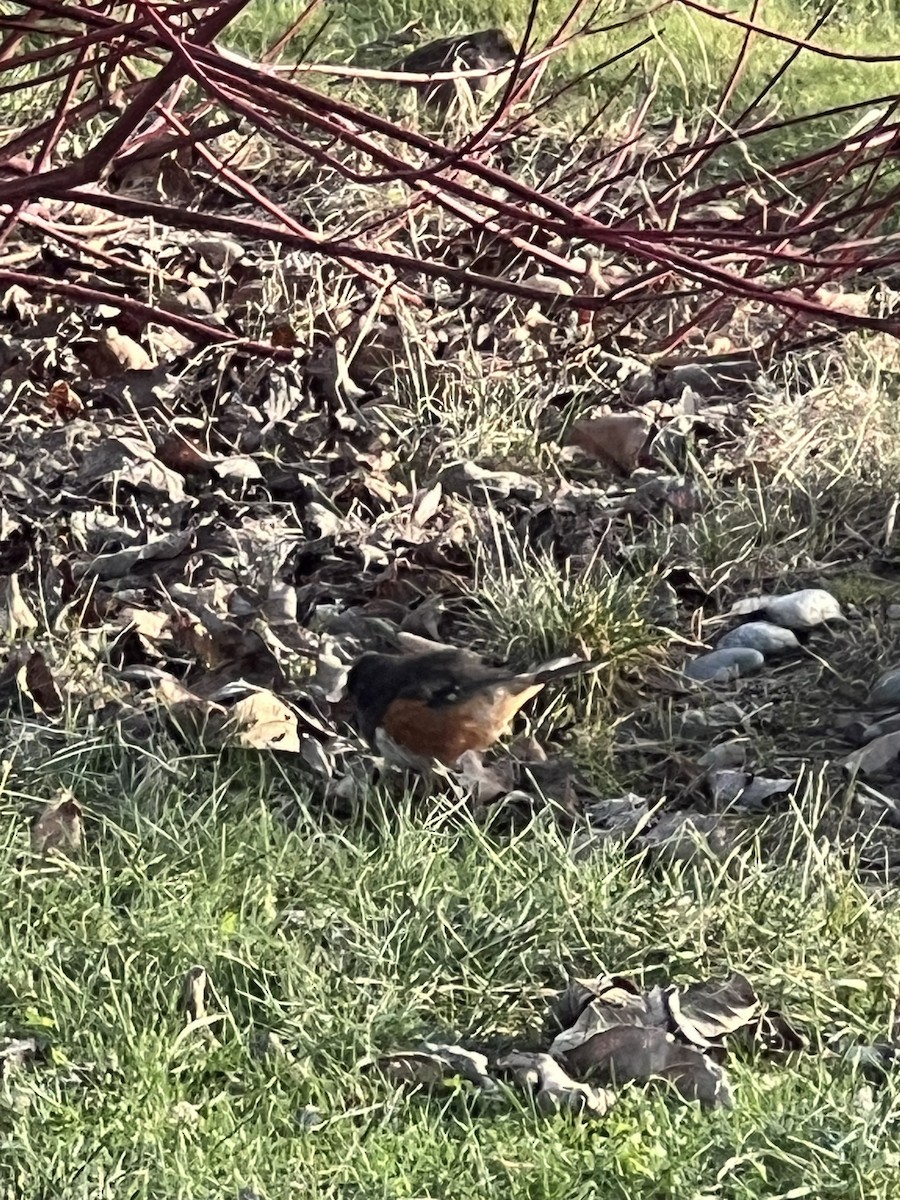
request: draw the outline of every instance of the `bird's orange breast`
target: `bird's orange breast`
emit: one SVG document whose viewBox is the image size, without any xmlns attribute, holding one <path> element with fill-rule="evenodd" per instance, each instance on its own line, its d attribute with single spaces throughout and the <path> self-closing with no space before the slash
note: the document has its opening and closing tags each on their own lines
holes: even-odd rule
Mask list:
<svg viewBox="0 0 900 1200">
<path fill-rule="evenodd" d="M 512 719 L 526 701 L 541 690 L 543 685 L 536 684 L 514 693 L 501 686 L 482 690 L 458 703 L 441 706 L 433 706 L 416 699 L 397 699 L 391 703 L 381 724 L 388 736 L 415 754 L 436 759 L 446 765 L 453 765 L 466 750 L 481 752 L 490 748 L 507 730 Z"/>
</svg>

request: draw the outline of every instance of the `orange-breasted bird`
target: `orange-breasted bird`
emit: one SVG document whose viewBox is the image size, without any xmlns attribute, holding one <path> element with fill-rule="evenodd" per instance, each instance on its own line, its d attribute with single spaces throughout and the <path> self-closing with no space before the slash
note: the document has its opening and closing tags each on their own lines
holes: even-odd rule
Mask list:
<svg viewBox="0 0 900 1200">
<path fill-rule="evenodd" d="M 453 766 L 466 751 L 484 752 L 506 733 L 518 710 L 549 683 L 599 668 L 600 662 L 571 657 L 556 659 L 524 673 L 488 666 L 469 651 L 444 648 L 423 653 L 390 655 L 371 652 L 363 654 L 349 672 L 346 690 L 355 703 L 360 732 L 375 750 L 396 764 L 421 768 L 435 761 Z"/>
</svg>

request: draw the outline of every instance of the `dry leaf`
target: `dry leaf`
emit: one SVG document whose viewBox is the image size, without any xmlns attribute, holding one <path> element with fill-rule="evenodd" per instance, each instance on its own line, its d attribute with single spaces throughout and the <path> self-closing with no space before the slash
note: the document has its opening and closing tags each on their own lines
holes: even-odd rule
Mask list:
<svg viewBox="0 0 900 1200">
<path fill-rule="evenodd" d="M 598 1078 L 615 1086 L 631 1081 L 657 1078 L 671 1081 L 684 1098 L 697 1100 L 709 1107 L 732 1107 L 733 1101 L 726 1073 L 694 1047 L 681 1044 L 663 1030 L 632 1025 L 610 1029 L 596 1035 L 566 1054 L 562 1062 L 576 1076 Z"/>
<path fill-rule="evenodd" d="M 616 1100 L 615 1094 L 609 1090 L 579 1082 L 571 1078 L 549 1054 L 513 1052 L 497 1060 L 497 1070 L 510 1072 L 517 1083 L 531 1091 L 537 1108 L 542 1112 L 550 1114 L 564 1110 L 600 1116 L 606 1115 Z"/>
<path fill-rule="evenodd" d="M 440 507 L 443 491 L 441 483 L 437 482 L 434 486 L 428 489 L 421 489 L 417 494 L 413 502 L 410 518 L 410 524 L 422 528 L 436 515 Z"/>
<path fill-rule="evenodd" d="M 897 772 L 900 753 L 900 732 L 889 732 L 875 739 L 849 755 L 841 761 L 841 765 L 848 771 L 854 774 L 858 773 L 864 776 L 877 775 L 889 770 Z"/>
<path fill-rule="evenodd" d="M 213 469 L 220 478 L 235 478 L 247 483 L 264 478 L 261 469 L 256 461 L 248 455 L 230 457 L 215 463 Z"/>
<path fill-rule="evenodd" d="M 589 1002 L 573 1025 L 556 1036 L 549 1050 L 557 1059 L 562 1059 L 599 1033 L 626 1026 L 667 1029 L 670 1018 L 665 991 L 657 986 L 645 993 L 637 994 L 618 986 L 613 986 L 601 993 L 600 997 Z"/>
<path fill-rule="evenodd" d="M 273 346 L 279 348 L 294 349 L 298 344 L 298 337 L 290 322 L 282 321 L 273 326 L 270 333 L 270 341 Z"/>
<path fill-rule="evenodd" d="M 722 1037 L 750 1024 L 760 1013 L 760 1002 L 749 980 L 736 971 L 724 982 L 713 981 L 691 985 L 683 989 L 674 988 L 669 991 L 667 999 L 672 1018 L 679 1032 L 689 1041 L 701 1047 L 708 1047 L 720 1041 Z"/>
<path fill-rule="evenodd" d="M 183 982 L 181 998 L 181 1009 L 186 1015 L 189 1023 L 203 1020 L 207 1013 L 205 1000 L 208 979 L 206 970 L 202 966 L 196 965 L 187 971 Z"/>
<path fill-rule="evenodd" d="M 154 364 L 148 353 L 132 338 L 119 332 L 115 327 L 111 327 L 97 336 L 83 339 L 74 345 L 74 349 L 94 378 L 99 380 L 117 377 L 127 370 L 151 370 Z"/>
<path fill-rule="evenodd" d="M 629 475 L 636 467 L 647 442 L 652 426 L 650 421 L 645 416 L 637 414 L 607 414 L 596 418 L 580 420 L 573 423 L 569 432 L 568 444 L 577 446 L 590 456 L 616 467 Z"/>
<path fill-rule="evenodd" d="M 582 1014 L 592 1002 L 603 996 L 608 1002 L 622 1004 L 640 995 L 639 989 L 632 981 L 620 976 L 606 976 L 590 979 L 570 976 L 565 990 L 556 997 L 551 1006 L 551 1016 L 556 1027 L 562 1030 L 566 1030 L 575 1025 Z"/>
<path fill-rule="evenodd" d="M 56 381 L 48 391 L 46 399 L 49 406 L 62 421 L 69 421 L 80 415 L 84 409 L 84 405 L 80 398 L 66 381 Z"/>
<path fill-rule="evenodd" d="M 496 1092 L 499 1085 L 490 1077 L 488 1060 L 485 1055 L 454 1045 L 437 1044 L 425 1042 L 422 1049 L 417 1051 L 403 1051 L 363 1060 L 359 1063 L 360 1068 L 376 1069 L 394 1082 L 416 1084 L 431 1088 L 448 1082 L 457 1077 L 464 1078 L 486 1093 Z"/>
<path fill-rule="evenodd" d="M 120 551 L 96 556 L 88 562 L 80 565 L 74 571 L 76 578 L 85 575 L 93 575 L 105 580 L 121 578 L 134 568 L 138 563 L 150 560 L 166 560 L 175 558 L 186 550 L 194 540 L 195 534 L 194 529 L 188 528 L 149 539 L 147 544 L 129 547 Z"/>
<path fill-rule="evenodd" d="M 156 447 L 156 457 L 164 466 L 184 475 L 204 475 L 210 470 L 215 460 L 209 456 L 193 441 L 177 431 L 168 434 L 158 440 Z"/>
<path fill-rule="evenodd" d="M 863 293 L 834 291 L 826 288 L 818 288 L 813 293 L 812 298 L 826 308 L 833 311 L 856 317 L 865 317 L 869 315 L 872 291 Z"/>
<path fill-rule="evenodd" d="M 63 789 L 53 801 L 49 802 L 41 813 L 31 824 L 31 845 L 34 853 L 44 855 L 54 851 L 60 853 L 77 852 L 82 845 L 83 831 L 83 809 L 69 789 Z"/>
<path fill-rule="evenodd" d="M 21 692 L 30 699 L 37 709 L 49 717 L 58 716 L 63 710 L 64 704 L 45 659 L 40 652 L 34 651 L 29 656 L 24 665 L 19 668 L 16 676 L 17 684 Z"/>
<path fill-rule="evenodd" d="M 171 676 L 167 676 L 159 680 L 154 692 L 154 700 L 160 702 L 174 715 L 179 717 L 189 714 L 196 720 L 203 721 L 214 716 L 224 716 L 226 711 L 223 706 L 197 695 L 186 688 Z"/>
<path fill-rule="evenodd" d="M 223 731 L 225 740 L 239 746 L 257 750 L 269 749 L 285 752 L 300 752 L 300 744 L 296 717 L 292 710 L 273 693 L 267 690 L 260 690 L 237 702 L 231 710 L 229 719 Z"/>
<path fill-rule="evenodd" d="M 144 489 L 161 494 L 173 503 L 180 503 L 186 499 L 182 476 L 168 468 L 155 458 L 147 458 L 141 461 L 126 464 L 117 475 L 120 480 L 136 488 Z"/>
<path fill-rule="evenodd" d="M 22 595 L 17 574 L 13 573 L 9 577 L 6 590 L 7 628 L 8 641 L 14 640 L 20 633 L 26 635 L 38 627 L 39 622 Z"/>
</svg>

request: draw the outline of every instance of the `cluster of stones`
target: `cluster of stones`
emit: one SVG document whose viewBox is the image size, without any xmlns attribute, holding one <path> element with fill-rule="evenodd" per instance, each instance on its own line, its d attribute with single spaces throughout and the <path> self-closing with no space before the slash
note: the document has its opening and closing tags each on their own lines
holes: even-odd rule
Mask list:
<svg viewBox="0 0 900 1200">
<path fill-rule="evenodd" d="M 775 597 L 751 597 L 735 606 L 734 615 L 753 617 L 725 633 L 719 640 L 715 649 L 697 657 L 686 664 L 683 671 L 690 679 L 705 683 L 718 682 L 750 674 L 761 669 L 768 659 L 800 650 L 799 632 L 809 631 L 826 623 L 845 619 L 839 602 L 825 589 L 804 589 L 786 595 Z"/>
</svg>

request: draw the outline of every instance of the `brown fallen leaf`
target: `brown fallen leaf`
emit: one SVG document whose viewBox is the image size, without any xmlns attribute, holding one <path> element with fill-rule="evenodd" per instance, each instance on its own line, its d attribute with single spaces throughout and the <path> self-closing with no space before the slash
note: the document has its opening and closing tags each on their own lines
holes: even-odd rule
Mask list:
<svg viewBox="0 0 900 1200">
<path fill-rule="evenodd" d="M 231 710 L 229 719 L 223 730 L 223 738 L 227 742 L 250 749 L 260 750 L 267 749 L 285 752 L 300 752 L 300 742 L 296 717 L 292 710 L 271 691 L 260 690 L 238 701 Z"/>
<path fill-rule="evenodd" d="M 696 1099 L 708 1107 L 732 1107 L 733 1102 L 728 1079 L 724 1071 L 695 1047 L 680 1044 L 662 1029 L 632 1025 L 613 1028 L 597 1034 L 565 1054 L 562 1064 L 577 1077 L 594 1078 L 617 1085 L 632 1081 L 656 1078 L 671 1082 L 685 1099 Z"/>
<path fill-rule="evenodd" d="M 499 1071 L 508 1071 L 519 1086 L 530 1089 L 539 1112 L 550 1114 L 565 1110 L 599 1116 L 606 1115 L 616 1100 L 615 1093 L 607 1089 L 579 1082 L 571 1078 L 549 1054 L 541 1053 L 512 1052 L 497 1060 L 496 1066 Z"/>
<path fill-rule="evenodd" d="M 420 489 L 414 498 L 410 508 L 409 522 L 412 526 L 423 527 L 436 515 L 440 508 L 443 492 L 441 483 L 437 482 L 433 487 L 426 489 Z"/>
<path fill-rule="evenodd" d="M 16 677 L 19 690 L 30 699 L 37 709 L 45 715 L 51 717 L 58 716 L 63 710 L 63 700 L 44 657 L 39 651 L 34 651 L 29 656 L 24 665 L 19 668 Z"/>
<path fill-rule="evenodd" d="M 62 853 L 77 852 L 82 845 L 83 831 L 83 809 L 69 789 L 62 789 L 57 795 L 32 822 L 30 832 L 32 849 L 35 854 L 46 855 L 52 852 Z"/>
<path fill-rule="evenodd" d="M 878 775 L 884 772 L 897 773 L 900 760 L 900 732 L 890 732 L 877 737 L 866 745 L 855 751 L 842 760 L 840 765 L 851 774 L 860 774 L 864 776 Z"/>
<path fill-rule="evenodd" d="M 615 467 L 627 474 L 633 472 L 647 443 L 652 426 L 650 421 L 641 414 L 606 414 L 599 417 L 574 422 L 569 431 L 568 444 L 576 446 L 592 457 Z"/>
<path fill-rule="evenodd" d="M 47 393 L 46 401 L 48 405 L 59 418 L 64 421 L 69 421 L 80 415 L 84 410 L 84 405 L 80 398 L 67 382 L 61 380 L 54 383 Z"/>
<path fill-rule="evenodd" d="M 155 644 L 171 634 L 170 629 L 172 614 L 165 612 L 161 612 L 130 606 L 124 606 L 117 615 L 115 624 L 124 629 L 133 631 L 142 641 L 146 648 L 155 652 L 157 648 Z"/>
<path fill-rule="evenodd" d="M 207 474 L 215 460 L 204 452 L 202 448 L 194 441 L 178 431 L 171 431 L 160 437 L 156 444 L 156 457 L 164 466 L 185 476 Z"/>
<path fill-rule="evenodd" d="M 672 988 L 666 996 L 672 1019 L 678 1031 L 690 1042 L 701 1047 L 708 1047 L 719 1042 L 726 1035 L 745 1027 L 757 1018 L 761 1008 L 759 999 L 750 981 L 742 974 L 735 972 L 726 980 L 691 985 L 683 989 Z"/>
<path fill-rule="evenodd" d="M 419 1085 L 431 1088 L 450 1082 L 454 1078 L 461 1077 L 474 1084 L 485 1093 L 496 1093 L 499 1087 L 489 1073 L 489 1064 L 486 1055 L 459 1046 L 424 1042 L 420 1051 L 401 1051 L 363 1060 L 358 1064 L 360 1069 L 375 1069 L 394 1082 Z"/>
<path fill-rule="evenodd" d="M 128 547 L 122 550 L 94 556 L 77 564 L 73 573 L 76 579 L 86 576 L 95 576 L 102 580 L 117 579 L 134 569 L 138 563 L 154 560 L 166 561 L 176 557 L 187 550 L 196 537 L 195 529 L 189 527 L 149 539 L 145 544 Z"/>
<path fill-rule="evenodd" d="M 515 787 L 517 774 L 511 761 L 501 761 L 486 765 L 475 751 L 466 751 L 460 758 L 454 773 L 466 790 L 470 791 L 476 805 L 486 805 L 508 793 Z"/>
<path fill-rule="evenodd" d="M 553 1026 L 560 1030 L 567 1030 L 574 1025 L 592 1002 L 602 997 L 608 1002 L 622 1005 L 640 996 L 640 989 L 630 980 L 622 976 L 609 975 L 590 979 L 570 975 L 566 988 L 553 1001 L 550 1007 L 550 1015 Z"/>
<path fill-rule="evenodd" d="M 9 577 L 6 588 L 7 632 L 9 640 L 15 639 L 19 633 L 27 634 L 38 627 L 39 621 L 23 597 L 18 579 L 18 574 L 14 572 Z"/>
<path fill-rule="evenodd" d="M 812 296 L 814 300 L 830 310 L 854 316 L 867 316 L 870 312 L 872 292 L 848 292 L 831 290 L 823 287 L 815 290 Z"/>
<path fill-rule="evenodd" d="M 270 340 L 272 345 L 279 348 L 294 349 L 298 344 L 298 337 L 292 325 L 287 321 L 280 321 L 272 326 L 270 333 Z"/>
<path fill-rule="evenodd" d="M 203 1020 L 207 1012 L 205 1000 L 208 978 L 206 970 L 201 965 L 195 965 L 187 971 L 183 982 L 180 1005 L 181 1009 L 185 1014 L 189 1023 Z"/>
<path fill-rule="evenodd" d="M 626 987 L 612 986 L 588 1003 L 572 1026 L 557 1035 L 550 1048 L 552 1055 L 561 1060 L 598 1034 L 614 1028 L 629 1027 L 668 1029 L 670 1017 L 664 989 L 657 986 L 644 993 L 634 994 Z"/>
<path fill-rule="evenodd" d="M 225 725 L 229 711 L 221 704 L 216 703 L 191 691 L 170 675 L 161 672 L 161 676 L 157 681 L 153 691 L 153 703 L 162 705 L 181 729 L 204 741 L 210 730 L 219 730 Z"/>
<path fill-rule="evenodd" d="M 125 370 L 151 370 L 154 364 L 148 353 L 133 339 L 121 333 L 113 326 L 98 335 L 82 339 L 74 344 L 75 352 L 95 379 L 110 379 L 122 374 Z"/>
</svg>

